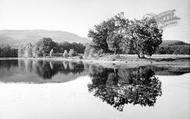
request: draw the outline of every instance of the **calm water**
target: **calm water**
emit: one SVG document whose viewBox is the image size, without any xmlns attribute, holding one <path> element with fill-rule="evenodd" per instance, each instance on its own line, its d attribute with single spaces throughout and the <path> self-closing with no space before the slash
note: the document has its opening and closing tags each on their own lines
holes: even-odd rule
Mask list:
<svg viewBox="0 0 190 119">
<path fill-rule="evenodd" d="M 119 69 L 115 67 L 111 68 L 105 68 L 101 66 L 85 64 L 81 62 L 76 63 L 74 62 L 63 62 L 23 60 L 0 60 L 0 92 L 1 96 L 0 101 L 0 119 L 62 119 L 66 118 L 73 119 L 77 118 L 86 119 L 124 119 L 128 118 L 141 119 L 190 119 L 190 69 L 186 68 L 163 68 L 152 66 L 144 66 L 132 68 Z"/>
</svg>

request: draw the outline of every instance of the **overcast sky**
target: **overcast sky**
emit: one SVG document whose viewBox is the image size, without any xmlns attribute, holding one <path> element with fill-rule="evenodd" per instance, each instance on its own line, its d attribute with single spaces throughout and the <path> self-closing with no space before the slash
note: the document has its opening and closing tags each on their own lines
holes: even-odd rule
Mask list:
<svg viewBox="0 0 190 119">
<path fill-rule="evenodd" d="M 84 37 L 87 37 L 88 31 L 91 27 L 92 29 L 95 24 L 98 24 L 104 20 L 115 15 L 120 12 L 124 12 L 126 17 L 130 19 L 136 18 L 140 18 L 144 15 L 148 13 L 153 13 L 157 14 L 169 10 L 176 9 L 176 15 L 181 18 L 177 25 L 165 28 L 164 30 L 164 34 L 163 38 L 170 40 L 180 40 L 185 41 L 190 43 L 190 12 L 190 0 L 0 0 L 0 29 L 38 29 L 55 30 L 59 30 L 71 32 Z"/>
</svg>

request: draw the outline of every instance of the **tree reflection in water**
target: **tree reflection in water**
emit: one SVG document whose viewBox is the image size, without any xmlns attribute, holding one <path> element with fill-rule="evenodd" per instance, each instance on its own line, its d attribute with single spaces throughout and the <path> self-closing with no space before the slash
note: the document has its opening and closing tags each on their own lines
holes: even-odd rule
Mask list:
<svg viewBox="0 0 190 119">
<path fill-rule="evenodd" d="M 52 63 L 44 61 L 39 61 L 38 62 L 37 61 L 35 65 L 34 69 L 35 67 L 35 72 L 41 77 L 44 79 L 51 79 L 53 75 L 54 76 L 58 71 L 56 67 L 52 65 Z"/>
<path fill-rule="evenodd" d="M 52 77 L 58 73 L 61 73 L 65 75 L 72 73 L 70 74 L 79 74 L 84 71 L 84 64 L 81 62 L 69 62 L 65 61 L 61 62 L 47 61 L 40 60 L 36 61 L 29 60 L 25 61 L 26 60 L 22 60 L 20 61 L 19 62 L 20 65 L 19 65 L 21 69 L 25 70 L 27 72 L 33 72 L 33 71 L 37 74 L 39 74 L 37 75 L 45 80 L 48 79 L 52 79 Z M 32 65 L 29 65 L 30 64 Z M 28 70 L 29 69 L 31 70 Z"/>
<path fill-rule="evenodd" d="M 162 93 L 161 88 L 161 82 L 155 76 L 155 75 L 154 71 L 150 69 L 145 67 L 141 67 L 132 69 L 117 69 L 105 68 L 93 66 L 91 66 L 90 69 L 90 76 L 92 79 L 92 83 L 88 84 L 89 92 L 93 92 L 94 96 L 101 98 L 104 101 L 116 108 L 120 111 L 123 111 L 124 105 L 127 104 L 131 104 L 135 105 L 138 104 L 142 106 L 154 106 L 155 103 L 158 96 L 161 96 Z"/>
</svg>

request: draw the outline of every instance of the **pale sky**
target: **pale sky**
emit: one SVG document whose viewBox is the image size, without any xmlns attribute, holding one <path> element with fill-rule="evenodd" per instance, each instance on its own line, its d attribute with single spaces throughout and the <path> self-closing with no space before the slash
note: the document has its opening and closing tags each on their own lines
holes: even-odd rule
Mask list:
<svg viewBox="0 0 190 119">
<path fill-rule="evenodd" d="M 164 30 L 163 39 L 172 40 L 181 40 L 190 43 L 190 12 L 190 0 L 0 0 L 0 29 L 6 29 L 29 30 L 34 29 L 57 30 L 66 31 L 71 32 L 83 37 L 87 37 L 88 31 L 90 29 L 95 25 L 100 23 L 105 20 L 115 15 L 120 12 L 124 12 L 126 17 L 130 19 L 138 18 L 142 18 L 145 14 L 149 13 L 153 13 L 157 14 L 169 10 L 176 9 L 176 16 L 182 18 L 179 20 L 177 25 L 165 28 Z"/>
</svg>

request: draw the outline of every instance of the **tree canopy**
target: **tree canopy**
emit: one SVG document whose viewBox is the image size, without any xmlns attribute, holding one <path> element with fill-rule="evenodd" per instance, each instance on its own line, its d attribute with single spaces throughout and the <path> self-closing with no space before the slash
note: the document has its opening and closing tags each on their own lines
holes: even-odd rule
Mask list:
<svg viewBox="0 0 190 119">
<path fill-rule="evenodd" d="M 145 18 L 141 20 L 136 20 L 132 21 L 132 23 L 130 28 L 131 34 L 131 39 L 129 40 L 133 40 L 133 46 L 135 50 L 139 57 L 144 57 L 144 54 L 151 56 L 155 52 L 158 47 L 162 42 L 162 30 L 158 28 L 158 26 L 156 20 L 152 18 Z"/>
<path fill-rule="evenodd" d="M 123 13 L 120 13 L 115 16 L 105 21 L 98 25 L 95 25 L 93 30 L 89 30 L 88 36 L 91 38 L 94 45 L 97 49 L 102 49 L 104 53 L 112 52 L 113 53 L 124 53 L 135 52 L 140 58 L 144 57 L 145 54 L 151 56 L 162 42 L 162 29 L 159 29 L 158 25 L 155 19 L 146 17 L 142 19 L 138 20 L 130 20 L 125 18 Z"/>
</svg>

